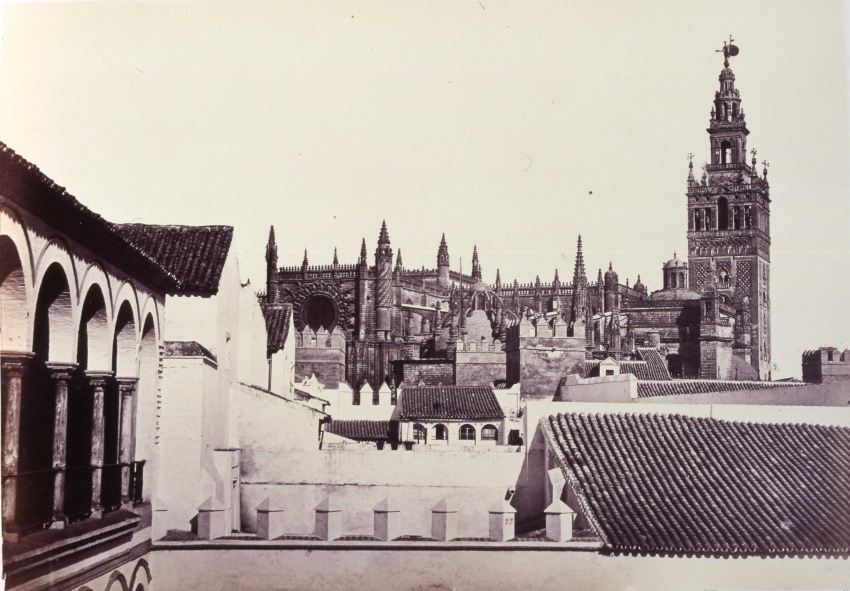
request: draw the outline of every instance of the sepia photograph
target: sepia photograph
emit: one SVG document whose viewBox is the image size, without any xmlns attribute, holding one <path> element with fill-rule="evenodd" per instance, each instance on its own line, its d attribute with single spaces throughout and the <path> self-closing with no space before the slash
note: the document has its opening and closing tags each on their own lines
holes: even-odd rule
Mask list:
<svg viewBox="0 0 850 591">
<path fill-rule="evenodd" d="M 448 591 L 557 590 L 842 591 L 850 583 L 850 0 L 541 0 L 327 0 L 11 0 L 0 3 L 0 379 L 2 434 L 2 588 L 21 591 L 334 590 Z"/>
</svg>

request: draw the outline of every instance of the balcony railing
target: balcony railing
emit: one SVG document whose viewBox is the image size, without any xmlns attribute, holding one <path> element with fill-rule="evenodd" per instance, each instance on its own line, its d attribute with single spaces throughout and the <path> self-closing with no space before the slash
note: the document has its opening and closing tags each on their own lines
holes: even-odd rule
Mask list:
<svg viewBox="0 0 850 591">
<path fill-rule="evenodd" d="M 92 468 L 88 466 L 68 466 L 66 472 L 64 498 L 64 512 L 69 524 L 84 520 L 90 516 L 92 511 L 91 503 L 92 499 Z"/>
<path fill-rule="evenodd" d="M 135 504 L 141 504 L 143 500 L 144 470 L 145 460 L 131 462 L 130 467 L 130 483 L 129 492 L 131 500 Z"/>
<path fill-rule="evenodd" d="M 101 503 L 104 514 L 121 508 L 121 490 L 122 470 L 123 466 L 120 464 L 103 465 L 102 472 Z"/>
<path fill-rule="evenodd" d="M 17 506 L 16 523 L 22 532 L 36 531 L 44 528 L 49 524 L 52 518 L 52 508 L 54 473 L 53 469 L 43 469 L 17 473 L 15 479 Z"/>
</svg>

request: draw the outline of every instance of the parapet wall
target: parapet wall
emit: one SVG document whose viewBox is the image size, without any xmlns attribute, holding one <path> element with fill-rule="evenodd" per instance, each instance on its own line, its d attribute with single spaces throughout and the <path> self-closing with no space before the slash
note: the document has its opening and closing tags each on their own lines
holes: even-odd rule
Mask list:
<svg viewBox="0 0 850 591">
<path fill-rule="evenodd" d="M 245 467 L 242 477 L 242 522 L 244 530 L 255 531 L 257 505 L 267 497 L 271 497 L 283 507 L 286 533 L 312 534 L 315 526 L 314 507 L 329 494 L 343 507 L 343 535 L 371 535 L 373 531 L 373 507 L 389 495 L 401 508 L 401 534 L 430 536 L 431 508 L 445 497 L 458 506 L 458 537 L 488 537 L 488 508 L 504 497 L 507 490 L 515 488 L 524 457 L 521 452 L 432 450 L 426 453 L 348 448 L 312 452 L 294 451 L 281 454 L 262 452 L 253 455 L 250 470 Z"/>
</svg>

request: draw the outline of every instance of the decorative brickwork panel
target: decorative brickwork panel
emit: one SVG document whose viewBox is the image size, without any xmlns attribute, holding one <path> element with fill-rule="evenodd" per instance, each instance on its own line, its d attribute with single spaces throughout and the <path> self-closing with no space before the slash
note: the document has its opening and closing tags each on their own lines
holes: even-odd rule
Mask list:
<svg viewBox="0 0 850 591">
<path fill-rule="evenodd" d="M 736 288 L 743 290 L 745 295 L 749 295 L 751 283 L 752 263 L 750 260 L 736 260 Z"/>
<path fill-rule="evenodd" d="M 690 288 L 698 292 L 711 283 L 710 276 L 711 275 L 710 264 L 708 261 L 699 261 L 692 263 L 694 270 L 694 283 Z"/>
</svg>

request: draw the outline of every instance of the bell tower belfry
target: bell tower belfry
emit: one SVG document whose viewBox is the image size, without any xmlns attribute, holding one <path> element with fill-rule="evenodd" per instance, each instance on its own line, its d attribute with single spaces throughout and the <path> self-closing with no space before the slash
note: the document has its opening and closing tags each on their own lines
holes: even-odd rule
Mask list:
<svg viewBox="0 0 850 591">
<path fill-rule="evenodd" d="M 722 49 L 724 60 L 719 79 L 720 86 L 715 95 L 708 129 L 710 154 L 710 161 L 705 164 L 700 182 L 695 179 L 691 154 L 687 182 L 689 283 L 692 290 L 700 292 L 707 288 L 715 288 L 729 307 L 748 309 L 751 322 L 751 363 L 761 379 L 769 379 L 771 367 L 769 282 L 770 276 L 769 186 L 767 179 L 767 162 L 763 162 L 762 176 L 757 171 L 756 150 L 751 151 L 751 163 L 746 162 L 748 131 L 739 91 L 735 86 L 735 76 L 730 68 L 729 59 L 740 52 L 731 38 Z"/>
</svg>

